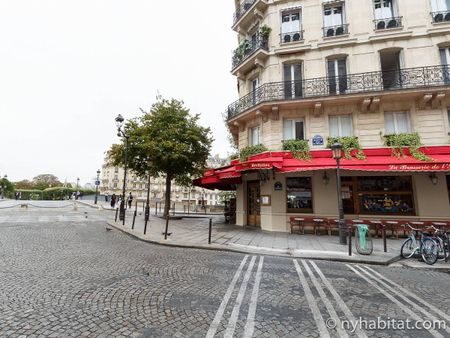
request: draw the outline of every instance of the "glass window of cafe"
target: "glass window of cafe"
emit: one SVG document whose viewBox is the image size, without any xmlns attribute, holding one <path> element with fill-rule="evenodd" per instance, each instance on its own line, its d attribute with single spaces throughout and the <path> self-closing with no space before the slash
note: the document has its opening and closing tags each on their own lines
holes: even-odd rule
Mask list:
<svg viewBox="0 0 450 338">
<path fill-rule="evenodd" d="M 348 200 L 344 204 L 344 212 L 355 214 L 380 215 L 415 215 L 415 211 L 413 193 L 412 180 L 412 176 L 373 176 L 371 177 L 347 177 L 343 182 L 343 195 L 348 192 L 346 196 L 342 196 Z M 351 187 L 344 187 L 346 185 Z"/>
<path fill-rule="evenodd" d="M 297 178 L 286 178 L 287 202 L 287 212 L 292 213 L 313 213 L 312 198 L 312 183 L 310 177 L 299 177 Z"/>
</svg>

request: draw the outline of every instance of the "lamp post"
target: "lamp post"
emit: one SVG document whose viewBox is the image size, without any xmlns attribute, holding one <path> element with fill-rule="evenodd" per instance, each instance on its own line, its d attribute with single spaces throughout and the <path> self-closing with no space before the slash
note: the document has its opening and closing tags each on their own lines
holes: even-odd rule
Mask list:
<svg viewBox="0 0 450 338">
<path fill-rule="evenodd" d="M 342 157 L 342 144 L 336 143 L 331 146 L 333 158 L 336 160 L 336 165 L 337 187 L 338 197 L 339 219 L 339 238 L 340 244 L 345 245 L 347 244 L 346 237 L 346 233 L 344 215 L 342 196 L 341 178 L 340 173 L 340 161 Z"/>
<path fill-rule="evenodd" d="M 100 170 L 97 170 L 97 174 L 96 181 L 95 183 L 96 187 L 95 199 L 94 204 L 97 204 L 98 198 L 98 192 L 99 180 Z"/>
<path fill-rule="evenodd" d="M 145 212 L 145 220 L 144 231 L 144 235 L 146 234 L 147 226 L 149 218 L 150 210 L 149 200 L 150 200 L 151 179 L 150 170 L 148 174 L 147 191 L 146 203 Z M 149 167 L 149 169 L 151 165 L 151 161 L 148 161 Z M 155 207 L 156 209 L 156 206 Z"/>
<path fill-rule="evenodd" d="M 127 168 L 128 144 L 129 136 L 123 131 L 122 126 L 123 128 L 124 119 L 120 113 L 115 119 L 117 125 L 117 129 L 118 133 L 116 134 L 120 137 L 123 137 L 125 140 L 124 164 L 124 175 L 122 191 L 122 197 L 120 205 L 119 219 L 123 221 L 123 226 L 125 223 L 125 202 L 126 186 Z"/>
<path fill-rule="evenodd" d="M 79 196 L 79 180 L 81 179 L 77 178 L 76 192 L 75 199 L 77 200 Z"/>
</svg>

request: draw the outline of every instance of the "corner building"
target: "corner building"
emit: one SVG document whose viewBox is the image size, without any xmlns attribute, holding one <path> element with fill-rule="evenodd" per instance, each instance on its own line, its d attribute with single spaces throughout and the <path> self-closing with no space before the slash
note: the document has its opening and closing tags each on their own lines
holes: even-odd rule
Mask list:
<svg viewBox="0 0 450 338">
<path fill-rule="evenodd" d="M 449 139 L 450 96 L 450 0 L 356 0 L 334 1 L 308 0 L 297 1 L 237 0 L 232 26 L 238 37 L 238 47 L 232 55 L 232 74 L 237 77 L 239 99 L 227 107 L 228 126 L 239 149 L 261 144 L 271 151 L 241 161 L 237 160 L 213 173 L 206 173 L 197 185 L 208 186 L 208 175 L 216 175 L 216 184 L 209 187 L 225 186 L 228 180 L 237 193 L 236 224 L 254 226 L 270 231 L 289 231 L 289 216 L 307 216 L 336 217 L 338 212 L 335 163 L 326 147 L 329 137 L 356 137 L 365 155 L 365 159 L 342 160 L 342 192 L 346 217 L 367 218 L 449 220 L 450 158 Z M 410 156 L 408 148 L 404 149 L 406 156 L 397 158 L 385 144 L 390 135 L 418 134 L 423 147 L 421 151 L 429 160 L 419 160 Z M 310 148 L 311 160 L 295 160 L 290 152 L 282 151 L 284 142 L 291 139 L 305 140 Z M 220 175 L 222 171 L 234 171 L 232 175 Z"/>
</svg>

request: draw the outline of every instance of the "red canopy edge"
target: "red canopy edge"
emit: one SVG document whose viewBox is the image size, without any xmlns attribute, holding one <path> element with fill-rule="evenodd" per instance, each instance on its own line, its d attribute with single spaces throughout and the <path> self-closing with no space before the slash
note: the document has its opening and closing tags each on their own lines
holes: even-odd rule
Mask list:
<svg viewBox="0 0 450 338">
<path fill-rule="evenodd" d="M 328 149 L 324 150 L 315 150 L 311 151 L 311 160 L 300 160 L 293 157 L 291 152 L 266 152 L 249 157 L 244 163 L 234 159 L 228 166 L 215 169 L 210 169 L 204 172 L 204 176 L 193 181 L 194 185 L 209 189 L 230 190 L 236 190 L 236 185 L 242 183 L 241 175 L 245 171 L 252 170 L 273 169 L 280 173 L 299 172 L 319 170 L 328 170 L 336 168 L 336 162 L 332 157 L 331 150 Z M 405 156 L 398 158 L 392 155 L 392 148 L 372 148 L 363 150 L 367 158 L 363 160 L 359 160 L 355 158 L 349 159 L 342 158 L 340 163 L 343 170 L 360 171 L 405 172 L 419 172 L 450 171 L 450 146 L 428 146 L 420 149 L 423 153 L 431 158 L 431 161 L 421 161 L 414 158 L 410 155 L 408 148 L 403 149 Z M 353 157 L 357 151 L 353 151 L 352 153 Z"/>
</svg>

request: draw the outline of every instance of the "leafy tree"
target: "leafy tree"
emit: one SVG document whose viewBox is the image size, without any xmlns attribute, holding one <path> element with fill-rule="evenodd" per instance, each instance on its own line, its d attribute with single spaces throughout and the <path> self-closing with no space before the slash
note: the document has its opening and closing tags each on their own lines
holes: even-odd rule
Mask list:
<svg viewBox="0 0 450 338">
<path fill-rule="evenodd" d="M 210 135 L 210 129 L 198 125 L 199 114 L 191 115 L 182 102 L 174 99 L 168 100 L 158 97 L 157 102 L 153 104 L 149 113 L 143 112 L 142 116 L 127 122 L 124 128 L 126 133 L 129 137 L 128 146 L 128 167 L 140 177 L 147 177 L 150 173 L 152 177 L 164 176 L 166 180 L 166 187 L 164 216 L 169 215 L 171 184 L 173 180 L 182 185 L 186 186 L 191 183 L 191 178 L 196 175 L 201 175 L 206 165 L 213 139 Z M 111 165 L 124 166 L 124 143 L 113 145 L 108 152 Z"/>
<path fill-rule="evenodd" d="M 34 188 L 34 183 L 28 180 L 23 180 L 15 183 L 15 188 L 17 189 L 21 189 L 30 190 Z"/>
<path fill-rule="evenodd" d="M 2 178 L 1 180 L 0 178 L 0 186 L 3 187 L 4 187 L 0 193 L 3 193 L 3 196 L 6 196 L 11 197 L 13 192 L 15 188 L 13 183 L 11 182 L 6 178 Z"/>
<path fill-rule="evenodd" d="M 43 190 L 50 187 L 56 187 L 63 186 L 63 185 L 55 175 L 49 174 L 42 174 L 33 178 L 34 189 Z"/>
</svg>

